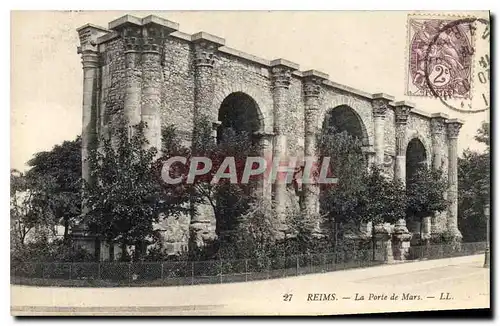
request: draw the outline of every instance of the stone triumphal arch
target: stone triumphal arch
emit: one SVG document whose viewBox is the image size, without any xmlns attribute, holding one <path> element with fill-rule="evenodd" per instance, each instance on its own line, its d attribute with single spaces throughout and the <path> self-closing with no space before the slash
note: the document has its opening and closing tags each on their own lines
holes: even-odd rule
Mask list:
<svg viewBox="0 0 500 326">
<path fill-rule="evenodd" d="M 340 129 L 344 128 L 362 139 L 363 148 L 370 162 L 383 167 L 387 174 L 404 182 L 407 170 L 407 157 L 418 158 L 420 162 L 444 171 L 449 182 L 448 199 L 452 202 L 448 211 L 424 220 L 428 234 L 438 235 L 446 231 L 461 236 L 457 226 L 457 139 L 462 122 L 440 113 L 431 114 L 418 109 L 407 101 L 395 101 L 394 97 L 384 93 L 373 94 L 342 85 L 330 80 L 327 74 L 315 70 L 301 71 L 298 64 L 283 59 L 265 60 L 226 46 L 223 38 L 204 32 L 191 35 L 180 32 L 178 23 L 154 16 L 139 18 L 127 15 L 108 23 L 108 28 L 87 24 L 78 29 L 83 69 L 83 127 L 82 131 L 83 177 L 89 178 L 89 168 L 86 158 L 89 150 L 96 145 L 96 136 L 106 131 L 117 115 L 124 115 L 132 125 L 142 120 L 148 123 L 147 137 L 150 143 L 159 147 L 161 143 L 161 126 L 174 123 L 187 142 L 191 140 L 194 122 L 203 114 L 213 121 L 214 131 L 229 120 L 221 116 L 234 114 L 233 109 L 243 110 L 252 122 L 240 127 L 250 130 L 274 157 L 315 155 L 315 135 L 326 120 Z M 280 210 L 280 201 L 286 201 L 284 186 L 267 184 L 264 195 L 270 197 L 272 192 Z M 318 191 L 306 191 L 304 209 L 314 211 L 318 206 Z M 187 222 L 193 230 L 201 230 L 206 220 L 194 218 Z"/>
</svg>

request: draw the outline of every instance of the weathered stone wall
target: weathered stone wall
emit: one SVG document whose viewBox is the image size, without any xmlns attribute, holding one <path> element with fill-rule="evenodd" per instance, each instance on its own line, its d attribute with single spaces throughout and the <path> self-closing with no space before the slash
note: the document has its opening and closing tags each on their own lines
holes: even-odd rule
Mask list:
<svg viewBox="0 0 500 326">
<path fill-rule="evenodd" d="M 306 127 L 311 133 L 311 125 L 306 125 L 306 121 L 313 119 L 312 123 L 319 131 L 328 111 L 342 105 L 350 107 L 356 114 L 362 126 L 363 139 L 371 158 L 384 156 L 383 162 L 387 175 L 394 176 L 396 148 L 396 116 L 390 95 L 365 93 L 327 80 L 327 75 L 316 71 L 300 72 L 294 63 L 276 63 L 251 56 L 223 46 L 225 40 L 206 33 L 199 33 L 192 36 L 179 32 L 170 35 L 176 28 L 174 23 L 156 17 L 141 19 L 129 16 L 116 20 L 112 32 L 90 26 L 84 28 L 99 31 L 103 36 L 97 42 L 99 48 L 100 66 L 96 84 L 98 103 L 97 131 L 102 133 L 106 125 L 116 117 L 124 108 L 131 89 L 138 88 L 142 94 L 138 105 L 143 119 L 145 114 L 156 124 L 163 126 L 174 124 L 187 145 L 191 139 L 197 114 L 205 114 L 216 122 L 220 105 L 230 93 L 241 92 L 251 97 L 257 105 L 260 124 L 259 132 L 269 135 L 274 133 L 278 123 L 281 140 L 286 139 L 287 155 L 302 157 L 310 139 L 306 141 Z M 441 166 L 446 174 L 448 163 L 448 139 L 445 133 L 433 138 L 431 127 L 431 114 L 410 113 L 406 129 L 404 149 L 412 138 L 418 138 L 424 145 L 429 166 L 433 163 L 437 149 L 440 154 Z M 157 226 L 163 230 L 169 243 L 181 243 L 189 237 L 189 218 L 184 217 L 166 226 L 164 222 Z M 149 32 L 159 31 L 164 33 L 159 40 L 152 34 L 152 39 L 137 35 L 125 35 L 130 24 Z M 275 105 L 274 101 L 283 101 L 286 96 L 286 113 L 279 115 L 283 121 L 275 121 L 277 107 L 281 108 L 283 104 Z M 133 65 L 133 77 L 126 61 L 128 57 L 137 59 Z M 289 70 L 288 75 L 276 75 L 280 65 Z M 151 48 L 140 50 L 141 45 L 154 46 L 161 43 L 161 51 Z M 437 220 L 440 225 L 439 230 L 444 230 L 446 221 L 445 215 Z M 319 78 L 320 82 L 317 97 L 313 80 Z M 126 57 L 131 44 L 136 55 Z M 277 76 L 287 85 L 275 84 Z M 310 107 L 306 115 L 306 101 Z"/>
<path fill-rule="evenodd" d="M 103 45 L 104 49 L 101 55 L 101 60 L 102 64 L 100 86 L 101 84 L 100 121 L 98 124 L 99 129 L 105 132 L 109 122 L 113 121 L 113 117 L 117 114 L 121 113 L 124 107 L 125 89 L 126 85 L 125 74 L 125 64 L 124 43 L 122 38 L 116 38 Z"/>
<path fill-rule="evenodd" d="M 416 138 L 420 140 L 425 147 L 426 153 L 427 165 L 430 167 L 432 163 L 433 151 L 431 137 L 431 132 L 430 119 L 417 114 L 410 114 L 408 123 L 408 127 L 406 141 L 406 146 L 412 139 Z"/>
<path fill-rule="evenodd" d="M 192 129 L 194 114 L 194 56 L 191 50 L 190 42 L 174 37 L 167 37 L 163 48 L 164 54 L 162 65 L 162 70 L 164 82 L 162 88 L 161 122 L 162 126 L 174 125 L 178 131 L 182 134 L 185 141 L 190 141 L 192 134 Z"/>
</svg>

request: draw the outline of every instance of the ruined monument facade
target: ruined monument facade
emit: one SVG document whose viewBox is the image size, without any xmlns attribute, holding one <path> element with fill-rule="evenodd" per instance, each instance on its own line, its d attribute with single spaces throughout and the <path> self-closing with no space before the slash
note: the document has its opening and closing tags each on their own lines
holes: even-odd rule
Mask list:
<svg viewBox="0 0 500 326">
<path fill-rule="evenodd" d="M 180 32 L 178 24 L 156 16 L 142 18 L 126 15 L 109 23 L 108 28 L 87 24 L 78 29 L 80 40 L 78 51 L 82 56 L 83 79 L 82 178 L 89 178 L 88 151 L 97 145 L 98 135 L 108 132 L 120 115 L 125 116 L 131 126 L 145 120 L 148 125 L 146 135 L 151 145 L 161 148 L 161 126 L 174 124 L 188 144 L 192 136 L 195 121 L 205 115 L 213 122 L 214 130 L 225 121 L 220 121 L 222 110 L 238 109 L 255 122 L 246 126 L 260 142 L 265 155 L 284 158 L 309 156 L 316 153 L 315 137 L 326 119 L 340 126 L 350 124 L 349 131 L 362 139 L 363 149 L 369 162 L 383 167 L 388 175 L 405 181 L 408 157 L 415 157 L 430 167 L 443 169 L 449 184 L 447 196 L 451 203 L 448 211 L 425 219 L 423 228 L 426 238 L 448 231 L 460 238 L 457 222 L 457 139 L 462 122 L 440 113 L 431 114 L 417 109 L 410 102 L 400 101 L 387 94 L 373 94 L 336 83 L 326 74 L 315 70 L 301 71 L 298 64 L 283 59 L 265 60 L 226 46 L 223 38 L 202 32 L 191 35 Z M 207 233 L 213 223 L 210 216 L 200 214 L 179 224 L 181 242 L 200 233 Z M 286 185 L 263 183 L 263 197 L 276 200 L 277 216 L 282 216 L 287 199 Z M 313 216 L 319 211 L 318 188 L 314 185 L 305 185 L 304 209 Z M 286 228 L 284 217 L 275 222 Z"/>
</svg>

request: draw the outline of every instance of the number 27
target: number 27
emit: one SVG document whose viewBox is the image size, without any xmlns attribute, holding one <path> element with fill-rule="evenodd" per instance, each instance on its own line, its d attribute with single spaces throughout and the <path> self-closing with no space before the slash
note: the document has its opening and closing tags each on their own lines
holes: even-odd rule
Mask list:
<svg viewBox="0 0 500 326">
<path fill-rule="evenodd" d="M 284 294 L 283 297 L 283 301 L 291 301 L 293 296 L 293 294 Z"/>
</svg>

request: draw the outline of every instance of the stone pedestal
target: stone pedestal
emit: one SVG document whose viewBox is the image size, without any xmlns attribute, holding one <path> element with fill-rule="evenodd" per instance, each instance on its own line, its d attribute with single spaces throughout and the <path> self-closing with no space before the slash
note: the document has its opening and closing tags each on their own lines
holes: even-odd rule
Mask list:
<svg viewBox="0 0 500 326">
<path fill-rule="evenodd" d="M 407 259 L 409 252 L 410 245 L 410 241 L 412 237 L 412 235 L 408 230 L 406 226 L 406 222 L 404 219 L 400 219 L 394 226 L 393 233 L 392 237 L 394 242 L 394 259 L 397 260 L 403 261 Z"/>
<path fill-rule="evenodd" d="M 393 263 L 394 261 L 392 245 L 392 233 L 393 229 L 391 225 L 387 223 L 375 225 L 374 229 L 376 242 L 376 247 L 377 247 L 375 260 L 382 261 L 386 263 Z"/>
</svg>

